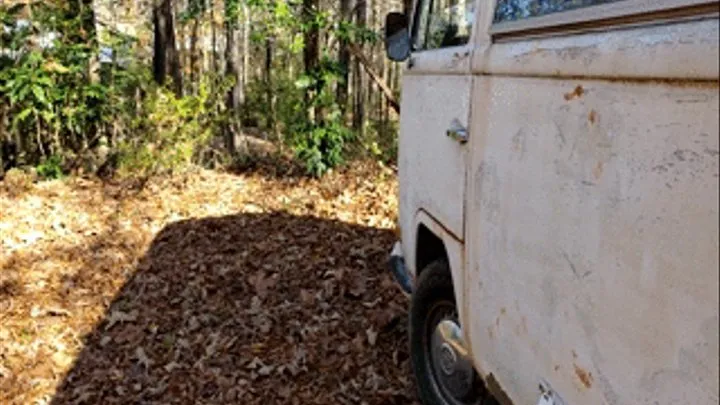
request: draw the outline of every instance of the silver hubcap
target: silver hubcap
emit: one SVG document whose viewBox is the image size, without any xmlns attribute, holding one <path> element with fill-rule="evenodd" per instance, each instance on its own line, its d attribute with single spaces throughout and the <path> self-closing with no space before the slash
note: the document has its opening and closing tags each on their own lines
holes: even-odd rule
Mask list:
<svg viewBox="0 0 720 405">
<path fill-rule="evenodd" d="M 438 323 L 432 335 L 431 342 L 431 358 L 435 379 L 444 391 L 456 399 L 461 400 L 468 397 L 472 393 L 473 371 L 471 360 L 462 336 L 462 328 L 454 320 L 446 319 Z"/>
</svg>

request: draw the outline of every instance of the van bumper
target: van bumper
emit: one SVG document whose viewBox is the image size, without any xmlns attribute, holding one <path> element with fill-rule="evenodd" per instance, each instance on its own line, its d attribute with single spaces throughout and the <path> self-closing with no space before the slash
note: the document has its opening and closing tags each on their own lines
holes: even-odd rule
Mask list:
<svg viewBox="0 0 720 405">
<path fill-rule="evenodd" d="M 413 280 L 405 264 L 405 262 L 400 241 L 397 241 L 393 246 L 388 262 L 390 270 L 399 286 L 405 294 L 412 295 L 413 287 Z"/>
</svg>

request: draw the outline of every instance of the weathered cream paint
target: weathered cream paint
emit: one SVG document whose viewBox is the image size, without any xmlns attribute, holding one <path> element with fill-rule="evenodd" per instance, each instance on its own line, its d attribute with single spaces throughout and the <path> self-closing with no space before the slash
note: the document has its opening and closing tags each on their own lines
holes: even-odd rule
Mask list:
<svg viewBox="0 0 720 405">
<path fill-rule="evenodd" d="M 483 99 L 477 115 L 473 109 L 473 152 L 468 194 L 466 295 L 472 349 L 480 369 L 495 376 L 516 405 L 537 401 L 537 382 L 546 378 L 569 404 L 718 404 L 718 88 L 522 78 L 482 78 L 475 84 L 474 101 Z M 584 95 L 565 100 L 579 83 Z"/>
<path fill-rule="evenodd" d="M 456 119 L 464 126 L 468 125 L 469 102 L 472 76 L 468 75 L 405 75 L 403 83 L 402 111 L 413 111 L 413 114 L 401 114 L 400 124 L 402 129 L 399 141 L 399 170 L 400 206 L 399 215 L 406 263 L 414 275 L 416 271 L 415 265 L 417 224 L 414 220 L 418 212 L 423 209 L 445 227 L 456 238 L 462 240 L 464 219 L 465 174 L 468 163 L 467 158 L 468 148 L 447 137 L 446 131 Z"/>
<path fill-rule="evenodd" d="M 603 404 L 718 404 L 718 201 L 718 20 L 695 21 L 494 44 L 487 34 L 494 2 L 479 3 L 473 38 L 469 46 L 414 54 L 414 67 L 404 71 L 400 143 L 400 220 L 406 261 L 415 273 L 417 226 L 424 224 L 447 244 L 461 317 L 479 373 L 486 377 L 491 374 L 515 405 L 536 403 L 540 379 L 548 381 L 568 405 Z M 470 141 L 462 146 L 444 137 L 451 120 L 470 117 Z"/>
<path fill-rule="evenodd" d="M 718 40 L 720 29 L 717 19 L 656 26 L 640 27 L 630 30 L 617 30 L 493 44 L 489 42 L 479 42 L 479 50 L 475 52 L 472 69 L 477 74 L 524 76 L 595 77 L 633 79 L 674 79 L 717 80 L 720 69 L 720 47 Z"/>
</svg>

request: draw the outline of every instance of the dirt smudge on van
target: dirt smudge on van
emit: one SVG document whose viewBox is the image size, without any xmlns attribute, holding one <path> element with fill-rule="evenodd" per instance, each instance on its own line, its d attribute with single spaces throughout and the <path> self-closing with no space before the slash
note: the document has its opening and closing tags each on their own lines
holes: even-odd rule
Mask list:
<svg viewBox="0 0 720 405">
<path fill-rule="evenodd" d="M 593 175 L 595 179 L 595 180 L 599 180 L 603 173 L 604 169 L 604 164 L 602 161 L 598 161 L 594 168 L 593 169 Z"/>
<path fill-rule="evenodd" d="M 589 372 L 583 369 L 576 364 L 574 364 L 575 373 L 582 384 L 588 389 L 592 387 L 593 380 L 592 373 Z"/>
<path fill-rule="evenodd" d="M 595 124 L 598 120 L 599 117 L 597 112 L 593 109 L 588 113 L 588 120 L 590 124 Z"/>
<path fill-rule="evenodd" d="M 521 316 L 521 322 L 515 326 L 515 327 L 514 331 L 516 336 L 521 336 L 526 335 L 528 334 L 527 321 L 525 316 Z"/>
<path fill-rule="evenodd" d="M 524 158 L 526 149 L 526 135 L 525 130 L 521 128 L 512 138 L 512 148 L 514 152 L 519 153 L 521 161 Z"/>
<path fill-rule="evenodd" d="M 580 98 L 585 94 L 585 91 L 582 85 L 577 85 L 574 89 L 573 91 L 564 94 L 564 100 L 569 101 Z"/>
</svg>

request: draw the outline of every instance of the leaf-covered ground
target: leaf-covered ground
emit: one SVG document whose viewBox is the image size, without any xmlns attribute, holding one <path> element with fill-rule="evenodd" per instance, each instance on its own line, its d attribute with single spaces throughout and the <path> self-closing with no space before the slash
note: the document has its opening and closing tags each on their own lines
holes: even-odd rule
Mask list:
<svg viewBox="0 0 720 405">
<path fill-rule="evenodd" d="M 371 165 L 358 165 L 319 181 L 266 174 L 262 171 L 238 175 L 199 170 L 169 178 L 154 178 L 140 188 L 135 185 L 74 179 L 33 184 L 27 188 L 0 184 L 0 404 L 416 404 L 415 387 L 409 367 L 406 336 L 406 298 L 400 294 L 384 264 L 395 237 L 396 179 L 390 170 Z"/>
</svg>

